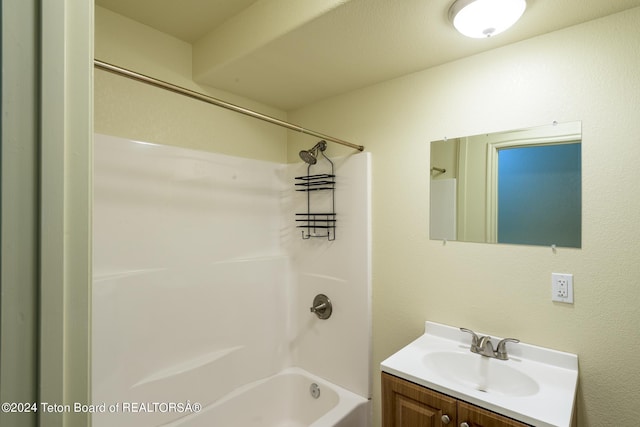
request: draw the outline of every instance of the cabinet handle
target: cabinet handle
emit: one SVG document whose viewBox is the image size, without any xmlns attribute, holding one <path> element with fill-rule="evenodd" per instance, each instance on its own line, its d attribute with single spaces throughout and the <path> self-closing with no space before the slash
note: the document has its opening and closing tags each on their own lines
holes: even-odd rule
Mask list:
<svg viewBox="0 0 640 427">
<path fill-rule="evenodd" d="M 462 422 L 460 425 L 460 427 L 470 427 L 468 423 L 466 422 Z"/>
<path fill-rule="evenodd" d="M 443 415 L 441 418 L 442 424 L 449 424 L 450 422 L 451 421 L 449 416 L 447 415 Z"/>
</svg>

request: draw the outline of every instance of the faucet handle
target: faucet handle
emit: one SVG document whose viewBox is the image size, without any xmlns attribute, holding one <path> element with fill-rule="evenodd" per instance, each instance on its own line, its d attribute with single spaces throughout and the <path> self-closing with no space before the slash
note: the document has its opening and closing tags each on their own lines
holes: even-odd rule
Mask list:
<svg viewBox="0 0 640 427">
<path fill-rule="evenodd" d="M 469 329 L 465 328 L 460 328 L 460 331 L 468 333 L 472 335 L 472 340 L 471 347 L 472 351 L 478 347 L 479 338 L 477 334 L 473 331 Z"/>
<path fill-rule="evenodd" d="M 330 300 L 326 295 L 322 294 L 317 294 L 314 299 L 312 305 L 310 308 L 310 312 L 315 313 L 318 318 L 323 320 L 327 319 L 331 316 L 332 312 L 332 304 Z"/>
<path fill-rule="evenodd" d="M 506 349 L 506 343 L 509 342 L 518 343 L 521 341 L 520 340 L 513 338 L 506 338 L 499 341 L 499 342 L 496 349 L 496 358 L 500 359 L 501 360 L 507 360 L 508 358 L 507 352 Z"/>
</svg>

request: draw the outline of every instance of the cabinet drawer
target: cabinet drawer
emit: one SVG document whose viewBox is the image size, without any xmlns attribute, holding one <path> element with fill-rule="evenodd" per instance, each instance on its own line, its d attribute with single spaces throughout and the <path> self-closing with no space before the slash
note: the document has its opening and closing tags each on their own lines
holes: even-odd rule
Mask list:
<svg viewBox="0 0 640 427">
<path fill-rule="evenodd" d="M 520 422 L 473 405 L 467 403 L 463 401 L 458 401 L 457 412 L 459 423 L 466 422 L 469 427 L 528 427 L 529 425 Z"/>
</svg>

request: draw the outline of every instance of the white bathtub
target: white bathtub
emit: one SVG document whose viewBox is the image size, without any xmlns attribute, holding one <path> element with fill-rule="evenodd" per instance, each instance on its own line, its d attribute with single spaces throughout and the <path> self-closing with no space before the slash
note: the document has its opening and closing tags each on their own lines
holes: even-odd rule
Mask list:
<svg viewBox="0 0 640 427">
<path fill-rule="evenodd" d="M 196 414 L 192 414 L 165 425 L 165 427 L 337 427 L 367 427 L 370 423 L 369 417 L 370 403 L 367 399 L 324 380 L 298 368 L 288 368 L 273 376 L 244 386 L 206 407 Z M 314 382 L 319 386 L 320 395 L 317 399 L 311 396 L 310 387 Z"/>
</svg>

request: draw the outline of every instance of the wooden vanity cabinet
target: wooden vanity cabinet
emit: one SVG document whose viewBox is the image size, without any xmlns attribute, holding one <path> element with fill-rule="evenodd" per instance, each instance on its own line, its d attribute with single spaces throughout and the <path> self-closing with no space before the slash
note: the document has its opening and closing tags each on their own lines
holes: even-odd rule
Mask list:
<svg viewBox="0 0 640 427">
<path fill-rule="evenodd" d="M 383 372 L 382 377 L 382 427 L 527 427 L 528 425 L 470 404 Z"/>
<path fill-rule="evenodd" d="M 440 427 L 448 425 L 456 426 L 457 400 L 453 398 L 383 372 L 382 377 L 382 405 L 383 427 Z M 448 417 L 449 422 L 443 422 L 444 417 Z"/>
</svg>

